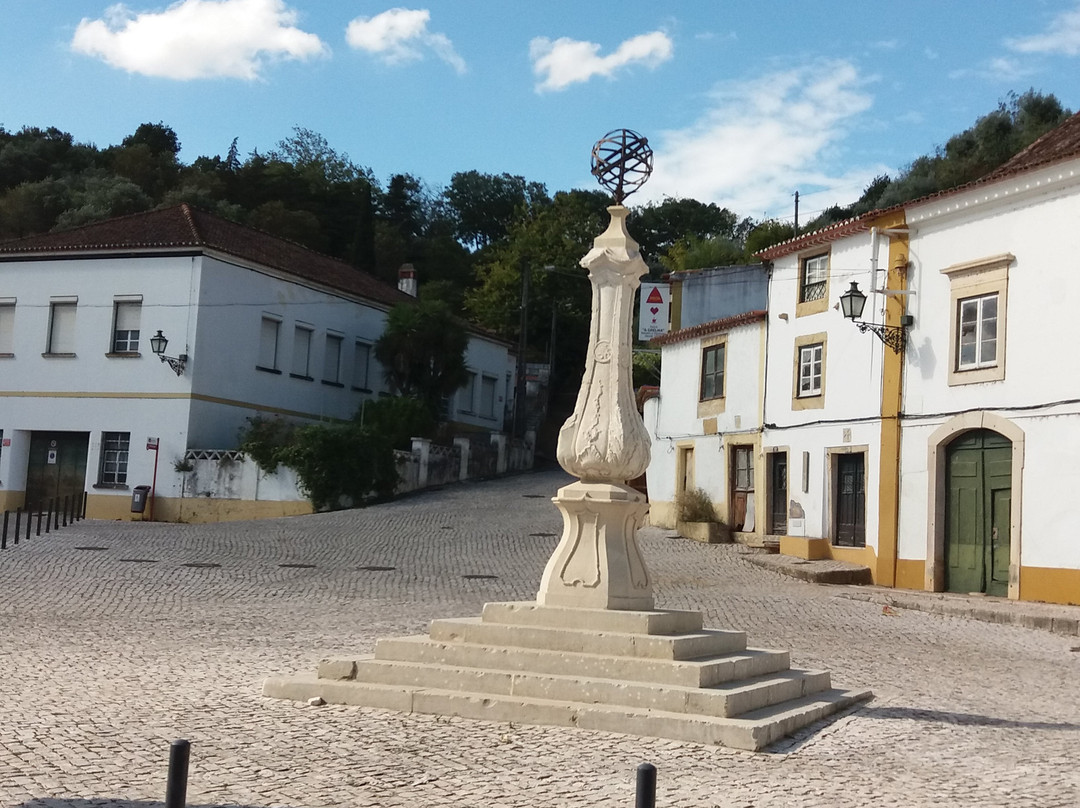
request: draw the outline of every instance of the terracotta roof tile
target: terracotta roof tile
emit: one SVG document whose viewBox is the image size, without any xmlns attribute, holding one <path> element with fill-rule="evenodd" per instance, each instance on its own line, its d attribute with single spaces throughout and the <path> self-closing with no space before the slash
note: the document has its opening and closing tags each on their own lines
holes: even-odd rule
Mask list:
<svg viewBox="0 0 1080 808">
<path fill-rule="evenodd" d="M 186 250 L 216 252 L 282 271 L 298 278 L 388 306 L 415 299 L 367 273 L 343 262 L 273 235 L 229 221 L 183 203 L 177 206 L 107 220 L 67 230 L 42 234 L 0 243 L 0 261 L 59 255 L 79 255 L 125 251 L 149 252 Z"/>
<path fill-rule="evenodd" d="M 690 327 L 676 330 L 649 340 L 651 345 L 666 345 L 694 339 L 729 330 L 735 327 L 763 320 L 767 317 L 767 312 L 763 310 L 755 310 L 725 318 L 711 321 Z"/>
</svg>

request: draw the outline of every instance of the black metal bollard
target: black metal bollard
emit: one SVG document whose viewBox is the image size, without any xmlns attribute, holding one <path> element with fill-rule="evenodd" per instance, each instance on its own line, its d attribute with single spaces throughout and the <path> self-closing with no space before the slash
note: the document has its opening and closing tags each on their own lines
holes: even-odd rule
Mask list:
<svg viewBox="0 0 1080 808">
<path fill-rule="evenodd" d="M 53 504 L 53 500 L 54 499 L 50 498 L 46 510 L 46 523 L 45 530 L 46 534 L 50 533 L 53 516 L 52 515 Z"/>
<path fill-rule="evenodd" d="M 31 534 L 33 515 L 29 507 L 26 511 L 26 523 L 25 540 L 29 541 Z"/>
<path fill-rule="evenodd" d="M 50 501 L 53 512 L 53 530 L 59 530 L 60 526 L 60 515 L 61 503 L 58 497 L 55 502 L 55 507 L 52 506 L 52 500 Z"/>
<path fill-rule="evenodd" d="M 14 544 L 18 546 L 20 538 L 22 519 L 22 508 L 16 508 L 14 539 Z"/>
<path fill-rule="evenodd" d="M 42 515 L 43 511 L 39 504 L 37 511 L 36 536 L 41 536 Z"/>
<path fill-rule="evenodd" d="M 5 509 L 3 519 L 2 531 L 0 531 L 0 550 L 6 549 L 7 545 L 7 540 L 9 516 L 9 512 Z"/>
<path fill-rule="evenodd" d="M 637 767 L 635 808 L 655 808 L 656 800 L 656 781 L 657 771 L 655 766 L 649 763 L 642 763 Z"/>
<path fill-rule="evenodd" d="M 69 521 L 70 495 L 64 495 L 62 507 L 62 526 L 67 528 Z"/>
<path fill-rule="evenodd" d="M 81 519 L 86 519 L 86 513 L 88 494 L 85 490 L 82 495 L 81 512 Z"/>
<path fill-rule="evenodd" d="M 182 738 L 172 741 L 170 748 L 169 769 L 165 800 L 165 808 L 185 808 L 190 750 L 190 743 Z"/>
</svg>

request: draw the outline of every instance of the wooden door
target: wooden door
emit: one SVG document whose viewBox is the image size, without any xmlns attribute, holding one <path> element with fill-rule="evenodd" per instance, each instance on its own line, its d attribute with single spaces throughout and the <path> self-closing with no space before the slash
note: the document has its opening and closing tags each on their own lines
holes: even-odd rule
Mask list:
<svg viewBox="0 0 1080 808">
<path fill-rule="evenodd" d="M 739 531 L 746 529 L 753 530 L 752 526 L 747 529 L 748 515 L 748 502 L 752 500 L 754 488 L 753 446 L 733 446 L 730 479 L 731 494 L 730 498 L 731 508 L 731 519 L 730 526 L 732 530 Z M 752 523 L 752 513 L 748 519 Z"/>
<path fill-rule="evenodd" d="M 836 528 L 835 544 L 841 546 L 865 546 L 865 454 L 837 454 Z"/>
<path fill-rule="evenodd" d="M 769 482 L 768 499 L 768 532 L 772 535 L 784 535 L 787 531 L 787 508 L 788 498 L 787 491 L 788 469 L 786 452 L 773 452 L 768 455 L 768 478 Z"/>
<path fill-rule="evenodd" d="M 946 469 L 946 533 L 945 537 L 946 587 L 949 591 L 985 593 L 1000 596 L 1007 596 L 1010 557 L 1012 448 L 1010 441 L 997 433 L 987 430 L 978 430 L 964 435 L 953 442 L 947 450 Z"/>
<path fill-rule="evenodd" d="M 26 501 L 28 509 L 42 509 L 47 507 L 51 498 L 60 504 L 65 496 L 74 496 L 84 491 L 86 483 L 86 471 L 89 437 L 89 432 L 32 432 L 28 460 Z"/>
</svg>

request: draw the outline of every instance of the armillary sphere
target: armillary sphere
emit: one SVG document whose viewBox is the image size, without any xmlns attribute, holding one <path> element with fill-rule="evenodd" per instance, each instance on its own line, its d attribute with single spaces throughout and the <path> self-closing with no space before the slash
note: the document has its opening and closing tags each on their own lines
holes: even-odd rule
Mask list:
<svg viewBox="0 0 1080 808">
<path fill-rule="evenodd" d="M 619 129 L 609 132 L 594 145 L 592 152 L 591 171 L 601 185 L 612 193 L 616 204 L 621 205 L 624 199 L 645 183 L 651 174 L 653 153 L 646 138 L 629 129 Z"/>
</svg>

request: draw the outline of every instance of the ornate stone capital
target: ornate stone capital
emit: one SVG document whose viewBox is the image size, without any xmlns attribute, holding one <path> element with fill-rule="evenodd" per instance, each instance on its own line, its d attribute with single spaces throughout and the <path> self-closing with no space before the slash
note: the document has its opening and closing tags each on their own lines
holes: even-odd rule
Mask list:
<svg viewBox="0 0 1080 808">
<path fill-rule="evenodd" d="M 584 375 L 574 411 L 559 432 L 557 459 L 565 470 L 587 482 L 624 482 L 643 474 L 650 460 L 649 438 L 635 404 L 632 383 L 632 348 L 631 335 L 634 295 L 642 276 L 648 269 L 626 227 L 627 208 L 621 206 L 607 208 L 612 218 L 606 231 L 594 240 L 594 246 L 580 263 L 588 269 L 593 292 L 590 332 Z"/>
</svg>

